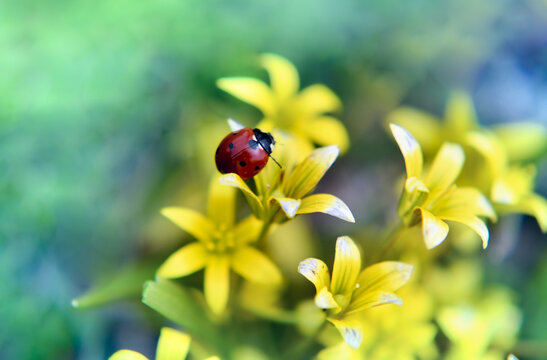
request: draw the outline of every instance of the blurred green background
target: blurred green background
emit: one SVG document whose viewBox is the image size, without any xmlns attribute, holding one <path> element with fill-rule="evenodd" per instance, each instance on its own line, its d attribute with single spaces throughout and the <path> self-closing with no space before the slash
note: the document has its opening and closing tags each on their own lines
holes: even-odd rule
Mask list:
<svg viewBox="0 0 547 360">
<path fill-rule="evenodd" d="M 337 165 L 337 173 L 324 181 L 347 201 L 363 224 L 375 217 L 367 212 L 379 195 L 369 187 L 366 199 L 348 195 L 366 185 L 369 168 L 393 175 L 402 169 L 398 151 L 382 130 L 382 115 L 403 102 L 441 115 L 450 90 L 461 89 L 471 92 L 482 124 L 529 120 L 547 124 L 547 3 L 543 0 L 358 1 L 354 0 L 251 1 L 191 0 L 127 1 L 38 1 L 0 1 L 0 251 L 0 359 L 102 359 L 123 346 L 152 355 L 160 323 L 157 316 L 136 301 L 118 303 L 98 310 L 78 311 L 70 307 L 71 300 L 139 258 L 163 259 L 173 245 L 163 231 L 176 231 L 158 216 L 163 205 L 200 203 L 200 195 L 174 194 L 185 184 L 203 179 L 209 165 L 201 166 L 195 134 L 208 125 L 221 123 L 230 115 L 251 126 L 259 120 L 259 113 L 216 89 L 216 78 L 233 75 L 266 76 L 257 63 L 257 53 L 275 52 L 293 61 L 299 70 L 303 86 L 322 81 L 340 95 L 345 106 L 342 118 L 352 136 L 352 149 Z M 525 219 L 520 251 L 510 255 L 509 278 L 522 290 L 525 319 L 522 336 L 531 339 L 547 339 L 547 272 L 539 257 L 546 258 L 545 240 L 533 220 Z M 539 193 L 547 194 L 546 166 L 544 161 L 537 181 Z M 219 139 L 211 136 L 211 148 Z"/>
</svg>

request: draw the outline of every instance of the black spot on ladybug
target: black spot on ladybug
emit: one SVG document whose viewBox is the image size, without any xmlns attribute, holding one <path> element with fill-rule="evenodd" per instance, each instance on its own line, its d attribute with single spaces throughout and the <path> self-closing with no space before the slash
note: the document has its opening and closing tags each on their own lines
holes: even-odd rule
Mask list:
<svg viewBox="0 0 547 360">
<path fill-rule="evenodd" d="M 256 150 L 258 146 L 258 142 L 254 140 L 250 139 L 252 140 L 249 140 L 248 143 L 249 147 L 253 150 Z"/>
<path fill-rule="evenodd" d="M 231 134 L 234 135 L 234 136 L 238 134 L 239 133 L 235 132 Z"/>
<path fill-rule="evenodd" d="M 230 143 L 229 145 L 229 149 L 233 149 L 234 146 L 233 143 Z"/>
<path fill-rule="evenodd" d="M 255 166 L 254 170 L 257 171 L 261 168 L 259 166 Z"/>
<path fill-rule="evenodd" d="M 242 167 L 246 166 L 246 162 L 244 161 L 240 161 L 240 163 L 239 163 L 241 167 Z"/>
</svg>

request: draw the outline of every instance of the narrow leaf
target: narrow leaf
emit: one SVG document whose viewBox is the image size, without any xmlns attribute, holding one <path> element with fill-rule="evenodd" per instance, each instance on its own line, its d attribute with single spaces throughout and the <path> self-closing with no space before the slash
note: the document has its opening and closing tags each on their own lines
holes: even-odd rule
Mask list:
<svg viewBox="0 0 547 360">
<path fill-rule="evenodd" d="M 145 281 L 154 278 L 154 273 L 158 266 L 158 263 L 148 263 L 132 264 L 127 266 L 117 273 L 110 276 L 107 280 L 102 282 L 81 296 L 71 301 L 74 308 L 83 309 L 91 308 L 107 304 L 113 302 L 133 297 L 136 299 L 142 291 L 142 287 Z"/>
<path fill-rule="evenodd" d="M 213 324 L 207 315 L 204 309 L 198 302 L 194 295 L 188 290 L 168 280 L 162 279 L 158 279 L 155 281 L 150 281 L 146 283 L 143 293 L 142 302 L 165 317 L 181 326 L 194 337 L 201 339 L 201 340 L 218 348 L 220 343 L 220 338 Z"/>
</svg>

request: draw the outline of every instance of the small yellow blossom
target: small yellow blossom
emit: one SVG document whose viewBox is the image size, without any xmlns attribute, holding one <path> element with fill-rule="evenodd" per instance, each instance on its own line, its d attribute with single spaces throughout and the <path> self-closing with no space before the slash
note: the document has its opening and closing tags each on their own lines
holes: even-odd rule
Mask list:
<svg viewBox="0 0 547 360">
<path fill-rule="evenodd" d="M 434 299 L 428 291 L 419 284 L 415 268 L 411 280 L 397 293 L 405 299 L 404 305 L 399 307 L 381 307 L 372 311 L 365 312 L 362 317 L 362 322 L 364 337 L 362 345 L 359 349 L 353 349 L 344 342 L 337 341 L 333 346 L 330 342 L 325 342 L 329 346 L 320 352 L 318 356 L 319 360 L 349 359 L 354 360 L 401 360 L 412 359 L 431 360 L 439 358 L 439 353 L 435 344 L 435 337 L 437 333 L 437 327 L 433 324 L 434 308 Z"/>
<path fill-rule="evenodd" d="M 286 59 L 276 54 L 264 54 L 260 57 L 261 65 L 268 71 L 271 86 L 258 79 L 246 77 L 229 77 L 219 79 L 217 83 L 218 87 L 241 100 L 258 108 L 263 113 L 264 118 L 258 127 L 269 131 L 276 128 L 285 130 L 297 136 L 298 140 L 298 150 L 305 155 L 313 148 L 311 144 L 326 145 L 337 145 L 344 153 L 349 146 L 349 137 L 343 124 L 336 118 L 328 114 L 339 111 L 342 107 L 342 103 L 336 94 L 326 86 L 319 84 L 314 84 L 298 92 L 300 87 L 297 69 Z"/>
<path fill-rule="evenodd" d="M 413 266 L 404 263 L 389 261 L 378 263 L 366 268 L 361 272 L 361 255 L 356 245 L 350 237 L 342 236 L 337 239 L 332 278 L 330 277 L 327 265 L 319 259 L 309 258 L 299 264 L 298 271 L 315 285 L 316 290 L 315 303 L 319 308 L 327 310 L 327 319 L 339 330 L 347 344 L 354 348 L 359 348 L 363 339 L 363 327 L 361 318 L 364 311 L 372 307 L 389 303 L 402 304 L 402 299 L 393 293 L 406 283 L 411 277 Z"/>
<path fill-rule="evenodd" d="M 460 172 L 464 163 L 464 154 L 462 148 L 458 145 L 450 143 L 445 143 L 438 152 L 426 176 L 422 173 L 423 158 L 420 146 L 410 133 L 400 126 L 391 123 L 391 131 L 404 157 L 407 175 L 398 211 L 404 225 L 410 227 L 421 222 L 423 238 L 428 249 L 434 248 L 444 241 L 450 228 L 443 220 L 458 222 L 468 226 L 481 236 L 484 249 L 488 245 L 489 235 L 488 229 L 480 217 L 483 216 L 495 219 L 495 213 L 487 199 L 477 189 L 457 187 L 454 183 Z"/>
<path fill-rule="evenodd" d="M 515 165 L 505 169 L 493 181 L 490 195 L 496 209 L 500 213 L 523 213 L 535 217 L 542 232 L 547 232 L 547 200 L 543 197 L 533 191 L 536 169 L 534 165 L 521 166 Z"/>
<path fill-rule="evenodd" d="M 164 327 L 161 331 L 156 351 L 156 360 L 184 360 L 189 352 L 191 337 L 187 334 L 170 328 Z M 109 360 L 148 360 L 148 358 L 137 352 L 130 350 L 119 350 L 110 357 Z M 215 356 L 207 358 L 207 360 L 218 360 L 219 358 Z"/>
<path fill-rule="evenodd" d="M 522 165 L 523 162 L 528 162 L 546 151 L 547 145 L 547 129 L 538 124 L 525 122 L 497 125 L 490 129 L 482 128 L 478 123 L 471 98 L 463 92 L 455 92 L 450 98 L 446 109 L 444 121 L 422 111 L 407 107 L 401 107 L 391 112 L 387 117 L 387 121 L 403 126 L 416 138 L 427 155 L 433 155 L 444 142 L 454 142 L 464 147 L 466 155 L 471 161 L 463 168 L 458 184 L 477 188 L 489 197 L 495 209 L 500 215 L 510 213 L 522 213 L 535 217 L 542 231 L 547 233 L 547 200 L 533 191 L 534 186 L 535 168 L 533 164 Z"/>
<path fill-rule="evenodd" d="M 273 156 L 277 157 L 284 168 L 280 169 L 274 164 L 268 163 L 263 171 L 254 177 L 257 193 L 255 194 L 243 180 L 235 173 L 225 174 L 220 177 L 220 182 L 240 189 L 246 198 L 253 213 L 257 218 L 265 222 L 275 221 L 280 222 L 293 218 L 297 215 L 310 213 L 321 212 L 351 222 L 355 221 L 352 213 L 345 203 L 336 196 L 329 194 L 316 194 L 308 195 L 315 187 L 339 155 L 339 148 L 333 145 L 316 149 L 298 164 L 293 165 L 295 159 L 290 157 L 294 150 L 291 146 L 277 147 L 274 151 Z M 239 125 L 230 121 L 231 128 L 236 130 Z M 277 138 L 284 138 L 282 133 Z"/>
<path fill-rule="evenodd" d="M 230 269 L 248 280 L 267 284 L 278 285 L 282 282 L 282 276 L 276 265 L 261 252 L 250 244 L 257 240 L 260 229 L 260 222 L 251 216 L 234 225 L 235 210 L 235 190 L 231 187 L 220 184 L 216 176 L 212 182 L 210 191 L 207 217 L 191 209 L 170 207 L 162 209 L 162 214 L 198 240 L 185 246 L 171 255 L 158 270 L 158 276 L 166 278 L 174 278 L 186 276 L 205 268 L 204 283 L 205 298 L 211 309 L 217 314 L 223 312 L 227 304 L 229 292 Z"/>
</svg>

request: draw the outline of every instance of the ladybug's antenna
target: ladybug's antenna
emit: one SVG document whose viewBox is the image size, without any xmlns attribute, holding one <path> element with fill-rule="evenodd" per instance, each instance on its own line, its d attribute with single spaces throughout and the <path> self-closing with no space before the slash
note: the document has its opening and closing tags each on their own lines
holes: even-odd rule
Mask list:
<svg viewBox="0 0 547 360">
<path fill-rule="evenodd" d="M 278 165 L 281 170 L 282 168 L 282 167 L 273 156 L 270 155 L 272 154 L 268 154 L 269 157 Z"/>
<path fill-rule="evenodd" d="M 272 159 L 279 167 L 281 170 L 282 168 L 282 167 L 278 162 L 272 155 L 271 157 L 271 148 L 266 148 L 260 141 L 256 141 L 260 146 L 261 147 L 265 150 L 268 155 L 268 157 Z"/>
</svg>

